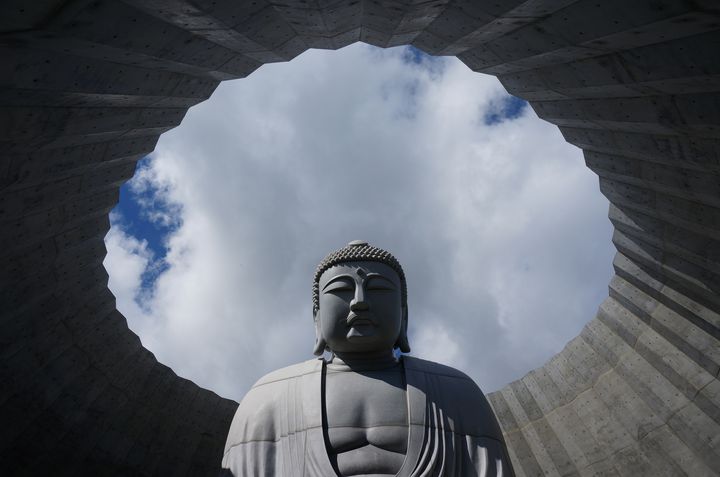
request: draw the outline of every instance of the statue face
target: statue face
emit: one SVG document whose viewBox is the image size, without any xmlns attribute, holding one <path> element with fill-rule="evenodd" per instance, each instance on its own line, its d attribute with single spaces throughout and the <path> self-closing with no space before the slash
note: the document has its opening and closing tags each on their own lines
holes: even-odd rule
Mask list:
<svg viewBox="0 0 720 477">
<path fill-rule="evenodd" d="M 400 278 L 392 268 L 382 263 L 366 261 L 344 263 L 331 267 L 322 274 L 319 280 L 319 307 L 316 318 L 316 325 L 331 350 L 338 352 L 368 352 L 392 350 L 399 336 L 403 323 L 404 311 L 402 307 Z"/>
</svg>

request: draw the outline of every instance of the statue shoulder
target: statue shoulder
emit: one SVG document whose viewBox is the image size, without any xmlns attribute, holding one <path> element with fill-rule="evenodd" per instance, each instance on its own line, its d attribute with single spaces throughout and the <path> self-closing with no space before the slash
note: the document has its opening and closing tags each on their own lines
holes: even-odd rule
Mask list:
<svg viewBox="0 0 720 477">
<path fill-rule="evenodd" d="M 402 356 L 408 382 L 418 387 L 434 402 L 440 406 L 453 423 L 453 430 L 460 434 L 469 435 L 477 437 L 486 437 L 501 441 L 502 435 L 498 422 L 490 404 L 478 385 L 466 374 L 452 367 L 438 363 L 408 356 Z"/>
<path fill-rule="evenodd" d="M 299 363 L 298 363 L 270 372 L 262 377 L 253 385 L 251 389 L 255 389 L 264 386 L 294 378 L 304 375 L 322 371 L 322 361 L 316 358 Z"/>
<path fill-rule="evenodd" d="M 403 355 L 402 359 L 406 370 L 407 369 L 440 376 L 444 376 L 458 379 L 468 381 L 475 384 L 473 380 L 466 374 L 459 370 L 447 365 L 406 355 Z"/>
<path fill-rule="evenodd" d="M 263 441 L 274 442 L 278 440 L 282 433 L 283 419 L 287 419 L 288 381 L 317 372 L 321 372 L 322 364 L 317 358 L 273 371 L 260 378 L 251 388 L 240 402 L 230 427 L 226 444 L 226 453 L 229 448 L 243 443 Z"/>
</svg>

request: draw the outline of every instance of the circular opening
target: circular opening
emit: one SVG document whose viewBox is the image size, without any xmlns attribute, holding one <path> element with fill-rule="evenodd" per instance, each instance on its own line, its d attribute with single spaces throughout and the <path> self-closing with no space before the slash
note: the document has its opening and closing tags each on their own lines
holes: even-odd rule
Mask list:
<svg viewBox="0 0 720 477">
<path fill-rule="evenodd" d="M 122 190 L 120 203 L 112 215 L 113 228 L 107 237 L 108 256 L 105 263 L 119 308 L 144 344 L 177 373 L 230 398 L 239 399 L 252 382 L 270 370 L 311 358 L 313 340 L 311 285 L 313 269 L 326 253 L 358 238 L 392 251 L 402 263 L 408 278 L 411 347 L 414 355 L 452 365 L 470 374 L 487 393 L 541 365 L 577 334 L 606 296 L 612 253 L 606 199 L 600 195 L 596 176 L 585 167 L 581 151 L 565 142 L 556 127 L 540 120 L 524 102 L 507 94 L 494 77 L 473 73 L 457 59 L 430 57 L 408 46 L 384 50 L 357 43 L 339 52 L 312 50 L 285 64 L 265 65 L 248 78 L 222 83 L 209 100 L 191 109 L 180 127 L 162 136 L 155 152 L 141 163 L 134 177 Z"/>
</svg>

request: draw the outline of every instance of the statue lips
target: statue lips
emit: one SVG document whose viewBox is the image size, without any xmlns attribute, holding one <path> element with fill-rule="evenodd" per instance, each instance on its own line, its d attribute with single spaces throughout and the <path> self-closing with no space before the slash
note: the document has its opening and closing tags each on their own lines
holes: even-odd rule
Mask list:
<svg viewBox="0 0 720 477">
<path fill-rule="evenodd" d="M 347 326 L 350 328 L 347 334 L 347 339 L 354 339 L 368 337 L 374 335 L 377 324 L 375 320 L 371 314 L 357 314 L 351 311 L 346 320 Z"/>
</svg>

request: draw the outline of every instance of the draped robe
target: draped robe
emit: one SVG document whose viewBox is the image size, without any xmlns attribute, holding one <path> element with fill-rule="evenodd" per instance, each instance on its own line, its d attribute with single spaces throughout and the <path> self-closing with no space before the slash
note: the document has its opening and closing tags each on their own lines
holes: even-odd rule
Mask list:
<svg viewBox="0 0 720 477">
<path fill-rule="evenodd" d="M 450 367 L 404 355 L 401 360 L 405 373 L 409 431 L 407 453 L 397 477 L 428 477 L 432 476 L 463 477 L 513 477 L 513 472 L 497 420 L 483 393 L 468 376 Z M 326 448 L 324 433 L 322 390 L 325 360 L 314 359 L 267 374 L 254 385 L 241 402 L 232 422 L 226 443 L 222 466 L 226 475 L 241 477 L 331 477 L 337 475 L 331 464 Z"/>
</svg>

